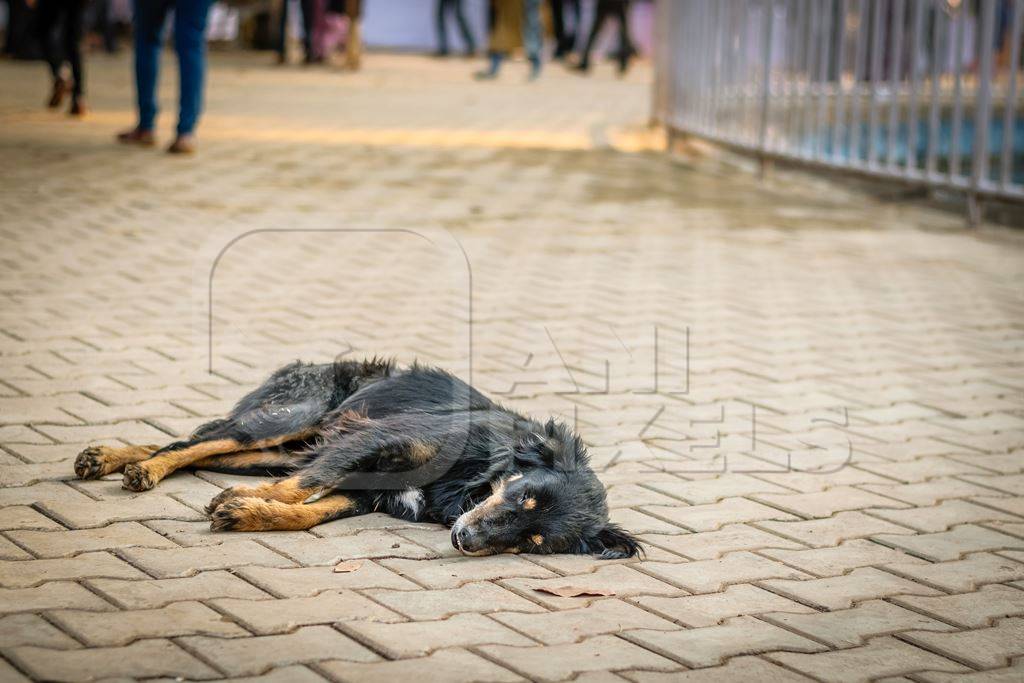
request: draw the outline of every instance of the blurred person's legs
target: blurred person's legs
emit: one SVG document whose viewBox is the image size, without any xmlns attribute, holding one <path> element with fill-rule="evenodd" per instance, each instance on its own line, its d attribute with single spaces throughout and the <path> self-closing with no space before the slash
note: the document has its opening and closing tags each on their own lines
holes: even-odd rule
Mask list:
<svg viewBox="0 0 1024 683">
<path fill-rule="evenodd" d="M 613 11 L 617 15 L 619 30 L 619 44 L 616 56 L 620 73 L 624 73 L 628 68 L 630 59 L 636 54 L 636 49 L 633 44 L 630 34 L 629 27 L 629 0 L 621 0 Z"/>
<path fill-rule="evenodd" d="M 579 29 L 581 8 L 579 0 L 551 0 L 552 20 L 556 43 L 554 58 L 560 60 L 572 52 L 576 41 L 576 33 Z M 571 30 L 567 21 L 569 12 L 573 15 L 573 22 Z"/>
<path fill-rule="evenodd" d="M 450 0 L 450 6 L 455 16 L 457 24 L 465 44 L 465 51 L 467 56 L 473 56 L 476 52 L 476 41 L 465 17 L 462 0 Z"/>
<path fill-rule="evenodd" d="M 299 6 L 303 30 L 303 38 L 304 60 L 307 64 L 317 61 L 316 52 L 313 44 L 316 14 L 315 0 L 300 0 Z M 278 40 L 278 59 L 279 63 L 285 63 L 287 56 L 288 12 L 291 0 L 283 0 L 281 7 Z"/>
<path fill-rule="evenodd" d="M 489 21 L 491 28 L 488 52 L 489 64 L 487 69 L 475 73 L 474 77 L 481 80 L 486 80 L 496 78 L 506 57 L 523 44 L 523 22 L 525 18 L 525 9 L 524 0 L 494 0 L 491 4 L 491 13 Z"/>
<path fill-rule="evenodd" d="M 542 43 L 540 9 L 541 0 L 523 0 L 523 7 L 524 13 L 523 42 L 530 65 L 530 80 L 537 78 L 540 74 L 541 68 L 541 51 Z"/>
<path fill-rule="evenodd" d="M 63 41 L 58 44 L 56 33 L 57 26 L 61 22 L 64 6 L 60 0 L 39 0 L 36 6 L 35 21 L 35 31 L 38 42 L 51 73 L 53 83 L 51 95 L 47 105 L 51 108 L 57 108 L 71 89 L 71 85 L 63 76 L 62 72 L 64 60 L 63 49 Z"/>
<path fill-rule="evenodd" d="M 158 80 L 160 53 L 163 40 L 163 32 L 167 14 L 173 4 L 173 0 L 135 0 L 133 7 L 134 59 L 138 120 L 134 129 L 120 133 L 117 137 L 119 141 L 126 143 L 137 143 L 149 146 L 154 143 L 153 130 L 158 109 L 156 94 Z"/>
<path fill-rule="evenodd" d="M 7 8 L 5 14 L 6 20 L 6 24 L 4 32 L 4 42 L 0 53 L 7 55 L 13 55 L 14 51 L 13 47 L 14 39 L 13 40 L 14 33 L 13 28 L 15 24 L 14 15 L 16 11 L 15 6 L 21 0 L 3 0 Z"/>
<path fill-rule="evenodd" d="M 438 0 L 436 17 L 438 44 L 437 56 L 445 56 L 449 54 L 445 14 L 453 14 L 465 45 L 467 56 L 473 55 L 476 51 L 475 39 L 465 17 L 461 0 Z"/>
<path fill-rule="evenodd" d="M 358 70 L 361 65 L 362 45 L 361 26 L 362 4 L 361 0 L 346 0 L 346 14 L 349 20 L 348 34 L 346 40 L 346 50 L 345 67 L 351 70 Z"/>
<path fill-rule="evenodd" d="M 581 55 L 580 61 L 577 67 L 580 71 L 589 71 L 591 54 L 597 39 L 607 19 L 614 14 L 621 19 L 625 14 L 625 0 L 598 0 L 593 23 L 585 46 Z"/>
<path fill-rule="evenodd" d="M 448 40 L 447 36 L 445 15 L 451 3 L 451 0 L 437 0 L 435 8 L 436 10 L 435 24 L 437 40 L 437 49 L 435 53 L 438 56 L 443 57 L 449 54 Z"/>
<path fill-rule="evenodd" d="M 62 30 L 63 53 L 70 66 L 72 74 L 72 97 L 70 113 L 77 116 L 85 115 L 84 91 L 85 87 L 85 78 L 81 47 L 84 25 L 84 17 L 86 0 L 63 0 L 65 8 Z"/>
<path fill-rule="evenodd" d="M 48 106 L 52 108 L 58 107 L 66 93 L 71 92 L 71 115 L 81 115 L 85 113 L 84 98 L 84 72 L 81 53 L 81 45 L 84 23 L 85 0 L 40 0 L 37 9 L 37 36 L 53 78 L 53 88 Z M 70 84 L 62 75 L 63 65 L 65 61 L 70 65 L 72 76 Z M 59 28 L 59 38 L 56 34 Z"/>
<path fill-rule="evenodd" d="M 194 132 L 202 109 L 206 64 L 206 46 L 205 31 L 211 0 L 177 0 L 175 4 L 174 44 L 178 59 L 180 76 L 179 116 L 177 128 L 177 137 L 167 150 L 173 153 L 190 153 L 194 151 Z"/>
<path fill-rule="evenodd" d="M 35 35 L 37 26 L 34 22 L 33 10 L 26 4 L 26 0 L 7 0 L 7 24 L 4 31 L 5 36 L 3 50 L 5 54 L 17 59 L 35 59 L 40 57 L 38 42 Z"/>
</svg>

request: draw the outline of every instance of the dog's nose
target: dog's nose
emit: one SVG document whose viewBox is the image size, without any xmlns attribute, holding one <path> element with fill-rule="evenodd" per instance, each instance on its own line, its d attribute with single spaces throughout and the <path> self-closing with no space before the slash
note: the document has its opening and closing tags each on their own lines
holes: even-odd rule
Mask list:
<svg viewBox="0 0 1024 683">
<path fill-rule="evenodd" d="M 453 547 L 462 551 L 463 544 L 467 534 L 465 528 L 453 528 L 451 534 L 451 540 Z"/>
</svg>

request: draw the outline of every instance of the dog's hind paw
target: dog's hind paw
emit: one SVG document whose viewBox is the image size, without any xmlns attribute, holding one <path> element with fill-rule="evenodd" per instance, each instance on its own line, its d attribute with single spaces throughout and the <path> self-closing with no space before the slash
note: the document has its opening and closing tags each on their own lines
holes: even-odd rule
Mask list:
<svg viewBox="0 0 1024 683">
<path fill-rule="evenodd" d="M 132 463 L 125 466 L 122 483 L 122 488 L 136 492 L 140 492 L 152 489 L 156 484 L 158 480 L 145 468 L 137 464 Z"/>
<path fill-rule="evenodd" d="M 102 447 L 89 447 L 80 452 L 75 460 L 74 469 L 76 476 L 82 479 L 94 479 L 102 476 L 107 473 L 105 460 Z"/>
</svg>

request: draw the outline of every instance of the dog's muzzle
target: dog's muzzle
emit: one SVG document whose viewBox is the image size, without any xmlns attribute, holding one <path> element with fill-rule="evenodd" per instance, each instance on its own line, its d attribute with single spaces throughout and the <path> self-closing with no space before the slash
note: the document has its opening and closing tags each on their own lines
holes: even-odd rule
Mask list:
<svg viewBox="0 0 1024 683">
<path fill-rule="evenodd" d="M 481 555 L 488 554 L 487 550 L 480 542 L 480 535 L 474 531 L 463 522 L 457 521 L 453 527 L 451 533 L 451 541 L 454 548 L 466 555 Z"/>
</svg>

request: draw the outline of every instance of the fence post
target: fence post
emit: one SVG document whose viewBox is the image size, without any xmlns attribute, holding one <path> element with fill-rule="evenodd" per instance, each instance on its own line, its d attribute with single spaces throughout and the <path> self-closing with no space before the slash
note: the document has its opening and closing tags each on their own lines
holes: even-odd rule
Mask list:
<svg viewBox="0 0 1024 683">
<path fill-rule="evenodd" d="M 992 74 L 994 45 L 995 0 L 982 0 L 979 39 L 980 66 L 979 71 L 976 110 L 974 119 L 975 133 L 973 137 L 974 149 L 968 204 L 968 221 L 971 227 L 977 227 L 983 217 L 983 208 L 979 192 L 988 175 L 989 161 L 989 152 L 988 148 L 991 119 Z M 1010 132 L 1004 131 L 1004 136 Z"/>
<path fill-rule="evenodd" d="M 767 152 L 767 134 L 771 87 L 771 68 L 772 46 L 774 26 L 774 0 L 765 0 L 764 4 L 765 10 L 765 18 L 763 32 L 763 61 L 762 92 L 758 146 L 760 176 L 765 177 L 770 167 Z"/>
</svg>

